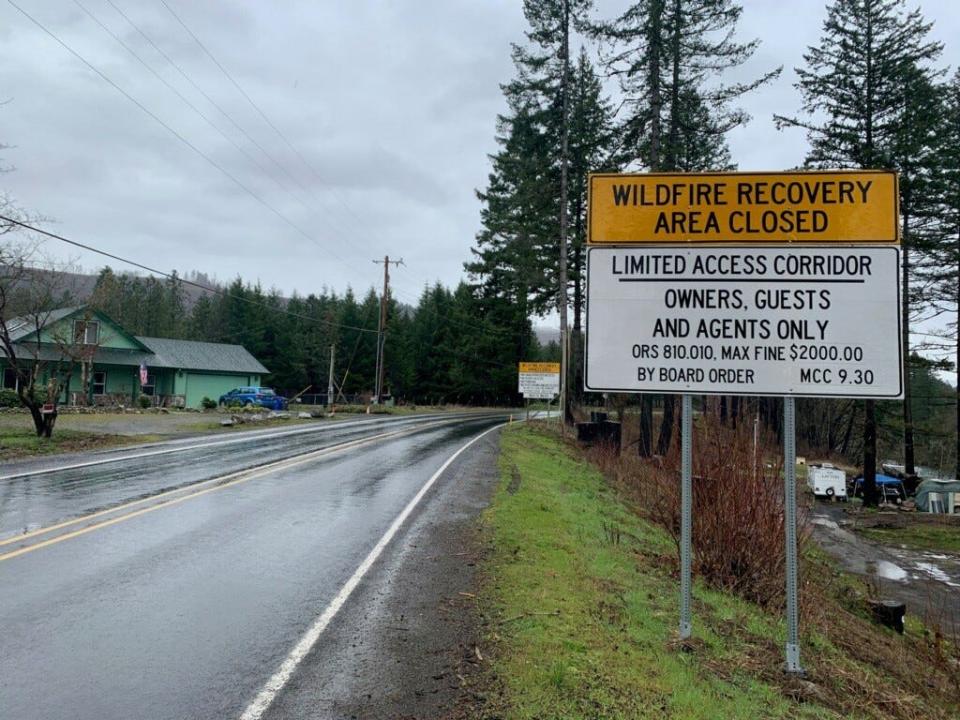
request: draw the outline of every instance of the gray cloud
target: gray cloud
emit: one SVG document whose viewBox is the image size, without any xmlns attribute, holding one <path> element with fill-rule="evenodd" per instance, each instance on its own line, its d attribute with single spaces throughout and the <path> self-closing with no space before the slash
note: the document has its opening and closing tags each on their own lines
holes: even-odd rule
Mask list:
<svg viewBox="0 0 960 720">
<path fill-rule="evenodd" d="M 259 169 L 185 105 L 70 1 L 17 0 L 24 8 L 311 238 L 306 238 L 173 137 L 9 6 L 0 3 L 0 97 L 14 100 L 0 109 L 0 141 L 17 146 L 4 156 L 19 169 L 1 180 L 23 205 L 56 219 L 54 230 L 165 269 L 202 270 L 226 280 L 238 274 L 288 292 L 352 286 L 361 292 L 379 280 L 371 259 L 388 254 L 405 257 L 408 267 L 393 273 L 399 297 L 413 300 L 426 282 L 456 283 L 480 222 L 474 190 L 486 182 L 496 114 L 505 108 L 499 86 L 512 76 L 509 43 L 522 40 L 524 23 L 517 0 L 423 0 L 412 2 L 207 3 L 167 0 L 309 163 L 308 168 L 221 73 L 157 0 L 113 0 L 276 160 L 271 162 L 173 68 L 104 0 L 80 1 L 261 164 Z M 799 164 L 806 150 L 802 133 L 777 133 L 770 119 L 773 112 L 791 112 L 798 106 L 793 70 L 806 46 L 818 38 L 824 13 L 823 2 L 745 1 L 741 36 L 762 38 L 764 45 L 741 75 L 748 78 L 783 63 L 784 77 L 742 103 L 755 120 L 730 135 L 734 157 L 743 169 L 776 169 Z M 950 43 L 960 35 L 960 21 L 950 0 L 923 3 L 938 38 Z M 626 6 L 625 0 L 601 0 L 595 14 L 609 16 Z M 958 47 L 948 45 L 944 63 L 957 64 Z M 79 257 L 88 269 L 103 264 L 94 256 Z"/>
</svg>

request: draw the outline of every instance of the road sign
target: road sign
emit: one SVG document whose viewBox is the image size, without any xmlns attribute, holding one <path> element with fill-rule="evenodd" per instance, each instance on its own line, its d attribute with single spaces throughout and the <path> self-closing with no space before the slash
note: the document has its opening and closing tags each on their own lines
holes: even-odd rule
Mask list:
<svg viewBox="0 0 960 720">
<path fill-rule="evenodd" d="M 593 174 L 589 180 L 589 207 L 588 242 L 612 244 L 702 242 L 742 244 L 776 242 L 839 242 L 898 243 L 898 194 L 896 173 L 885 171 L 814 171 L 810 172 L 762 173 L 647 174 Z"/>
<path fill-rule="evenodd" d="M 902 398 L 901 334 L 899 304 L 899 247 L 600 247 L 588 249 L 588 291 L 585 387 L 589 391 L 686 393 L 717 395 L 791 395 L 796 396 Z"/>
<path fill-rule="evenodd" d="M 518 370 L 519 384 L 519 392 L 529 399 L 546 399 L 551 400 L 560 393 L 560 363 L 542 362 L 520 362 Z"/>
</svg>

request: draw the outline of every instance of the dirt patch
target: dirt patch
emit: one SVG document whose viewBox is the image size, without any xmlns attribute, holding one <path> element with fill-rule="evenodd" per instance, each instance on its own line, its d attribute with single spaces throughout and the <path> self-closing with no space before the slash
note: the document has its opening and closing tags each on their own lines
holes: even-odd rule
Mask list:
<svg viewBox="0 0 960 720">
<path fill-rule="evenodd" d="M 819 546 L 850 572 L 867 580 L 871 594 L 877 597 L 907 603 L 907 613 L 921 617 L 932 626 L 941 627 L 951 632 L 960 628 L 960 557 L 950 553 L 941 553 L 903 547 L 889 547 L 870 541 L 852 530 L 852 525 L 842 508 L 827 504 L 818 504 L 812 514 L 813 535 Z M 888 523 L 896 521 L 889 518 L 867 519 L 867 523 Z M 925 522 L 903 519 L 904 522 Z"/>
</svg>

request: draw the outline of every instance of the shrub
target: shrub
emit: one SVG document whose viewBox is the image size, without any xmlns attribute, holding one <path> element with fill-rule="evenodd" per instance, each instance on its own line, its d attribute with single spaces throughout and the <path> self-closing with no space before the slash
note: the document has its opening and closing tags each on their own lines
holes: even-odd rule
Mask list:
<svg viewBox="0 0 960 720">
<path fill-rule="evenodd" d="M 741 423 L 738 429 L 721 423 L 715 413 L 704 413 L 695 421 L 693 453 L 693 552 L 694 572 L 715 588 L 736 593 L 746 599 L 764 606 L 779 606 L 784 600 L 784 543 L 782 465 L 780 459 L 768 467 L 766 460 L 782 457 L 773 437 L 761 437 L 755 464 L 752 423 Z M 660 460 L 642 460 L 636 454 L 635 446 L 626 446 L 619 458 L 608 451 L 598 451 L 595 456 L 602 469 L 612 474 L 637 497 L 643 515 L 666 529 L 675 541 L 679 558 L 681 489 L 680 480 L 679 426 L 670 453 Z M 808 536 L 805 516 L 801 507 L 798 517 L 798 540 L 802 547 Z"/>
<path fill-rule="evenodd" d="M 147 395 L 141 394 L 138 398 L 138 404 L 142 409 L 146 409 L 150 407 L 152 403 L 152 398 Z"/>
<path fill-rule="evenodd" d="M 201 405 L 203 409 L 213 409 L 217 407 L 217 402 L 214 400 L 206 396 L 204 396 L 201 401 Z"/>
<path fill-rule="evenodd" d="M 16 391 L 7 389 L 2 389 L 0 392 L 0 407 L 8 407 L 12 408 L 16 407 L 20 407 L 21 403 Z"/>
<path fill-rule="evenodd" d="M 235 408 L 239 408 L 243 407 L 243 404 L 238 400 L 232 400 L 228 402 L 226 406 L 231 409 Z"/>
</svg>

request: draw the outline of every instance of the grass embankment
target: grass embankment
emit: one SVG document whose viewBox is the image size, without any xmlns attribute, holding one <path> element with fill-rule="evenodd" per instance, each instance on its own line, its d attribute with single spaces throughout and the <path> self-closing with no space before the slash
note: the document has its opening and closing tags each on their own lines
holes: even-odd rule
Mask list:
<svg viewBox="0 0 960 720">
<path fill-rule="evenodd" d="M 0 462 L 35 456 L 42 456 L 60 453 L 93 451 L 135 443 L 151 442 L 162 438 L 152 435 L 128 436 L 55 429 L 52 438 L 37 437 L 33 429 L 4 427 L 0 429 Z"/>
<path fill-rule="evenodd" d="M 861 633 L 875 633 L 879 648 L 869 650 L 881 664 L 885 657 L 881 649 L 898 647 L 907 640 L 857 619 L 842 644 L 811 630 L 804 636 L 804 658 L 812 683 L 788 679 L 781 671 L 784 630 L 781 617 L 737 598 L 696 585 L 694 596 L 694 642 L 685 649 L 677 644 L 678 603 L 675 546 L 663 531 L 640 518 L 597 471 L 550 431 L 527 426 L 504 431 L 502 438 L 501 484 L 485 519 L 493 549 L 486 563 L 479 600 L 487 618 L 491 659 L 488 694 L 479 715 L 490 718 L 785 718 L 886 717 L 887 708 L 897 705 L 896 717 L 951 717 L 954 707 L 942 704 L 942 687 L 933 701 L 918 696 L 915 688 L 897 688 L 898 677 L 851 655 L 847 647 L 863 645 Z M 919 676 L 931 668 L 916 667 Z"/>
</svg>

